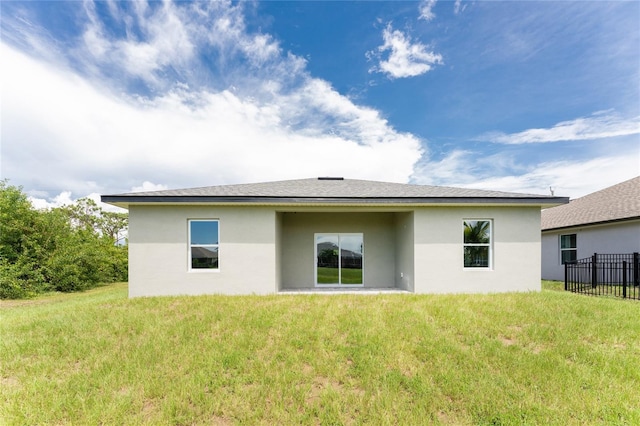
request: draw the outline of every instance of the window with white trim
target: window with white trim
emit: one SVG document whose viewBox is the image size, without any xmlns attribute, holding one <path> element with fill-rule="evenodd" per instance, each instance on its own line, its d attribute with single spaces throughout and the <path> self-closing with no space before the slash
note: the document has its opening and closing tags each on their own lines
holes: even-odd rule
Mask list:
<svg viewBox="0 0 640 426">
<path fill-rule="evenodd" d="M 189 270 L 217 270 L 219 267 L 219 220 L 197 220 L 193 219 L 188 221 L 189 225 Z"/>
<path fill-rule="evenodd" d="M 567 234 L 565 235 L 560 235 L 560 258 L 561 264 L 570 263 L 574 263 L 577 259 L 577 234 Z"/>
<path fill-rule="evenodd" d="M 491 268 L 492 260 L 492 246 L 491 242 L 492 236 L 492 221 L 488 219 L 467 219 L 463 221 L 463 238 L 464 268 Z"/>
</svg>

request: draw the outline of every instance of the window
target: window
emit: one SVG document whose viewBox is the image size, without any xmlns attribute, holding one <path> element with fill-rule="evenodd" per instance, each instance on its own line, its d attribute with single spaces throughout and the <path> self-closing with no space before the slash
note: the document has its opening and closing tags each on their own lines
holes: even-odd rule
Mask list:
<svg viewBox="0 0 640 426">
<path fill-rule="evenodd" d="M 491 268 L 491 220 L 464 220 L 463 225 L 464 245 L 463 243 L 464 257 L 464 268 Z"/>
<path fill-rule="evenodd" d="M 577 239 L 576 234 L 568 234 L 566 235 L 560 235 L 560 250 L 561 264 L 570 263 L 574 263 L 577 259 Z"/>
<path fill-rule="evenodd" d="M 190 270 L 217 270 L 219 266 L 218 251 L 219 253 L 219 224 L 218 220 L 189 220 L 189 252 Z"/>
<path fill-rule="evenodd" d="M 349 285 L 363 285 L 363 234 L 315 234 L 315 241 L 316 267 L 316 285 L 338 286 Z"/>
</svg>

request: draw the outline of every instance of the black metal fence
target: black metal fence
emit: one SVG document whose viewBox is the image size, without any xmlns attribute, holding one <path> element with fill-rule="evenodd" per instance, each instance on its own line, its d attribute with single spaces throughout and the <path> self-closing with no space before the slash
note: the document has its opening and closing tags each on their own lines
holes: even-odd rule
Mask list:
<svg viewBox="0 0 640 426">
<path fill-rule="evenodd" d="M 593 256 L 570 263 L 565 263 L 565 290 L 573 292 L 592 295 L 609 296 L 640 300 L 640 253 L 624 254 L 595 254 Z"/>
</svg>

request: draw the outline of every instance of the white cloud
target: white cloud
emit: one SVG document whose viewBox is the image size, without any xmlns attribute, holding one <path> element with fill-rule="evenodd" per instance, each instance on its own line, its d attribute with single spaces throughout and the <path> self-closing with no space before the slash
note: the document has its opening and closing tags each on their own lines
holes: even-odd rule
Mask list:
<svg viewBox="0 0 640 426">
<path fill-rule="evenodd" d="M 79 45 L 60 53 L 60 60 L 38 61 L 2 43 L 0 50 L 4 63 L 3 80 L 11 83 L 2 86 L 4 175 L 48 195 L 71 189 L 75 193 L 124 191 L 149 180 L 173 187 L 326 175 L 336 175 L 406 182 L 422 152 L 421 141 L 415 136 L 397 131 L 375 110 L 357 105 L 333 89 L 327 82 L 309 77 L 304 59 L 282 51 L 277 41 L 267 34 L 249 32 L 244 22 L 243 3 L 219 2 L 187 3 L 106 3 L 107 11 L 120 30 L 103 24 L 93 1 L 84 2 L 84 30 Z M 202 52 L 218 63 L 201 63 Z M 71 70 L 68 64 L 75 63 L 77 70 Z M 32 29 L 15 28 L 33 34 Z M 134 92 L 122 93 L 133 86 Z M 47 170 L 46 174 L 33 171 Z"/>
<path fill-rule="evenodd" d="M 640 151 L 600 157 L 585 161 L 575 160 L 552 161 L 525 166 L 511 164 L 507 168 L 503 163 L 513 160 L 502 158 L 498 155 L 488 159 L 478 159 L 477 153 L 469 151 L 455 151 L 439 161 L 424 160 L 417 165 L 412 181 L 419 184 L 439 185 L 535 194 L 550 194 L 550 186 L 556 195 L 577 198 L 640 175 Z M 482 170 L 476 168 L 478 161 L 493 165 Z M 514 168 L 521 169 L 513 173 Z"/>
<path fill-rule="evenodd" d="M 586 161 L 565 161 L 551 162 L 540 164 L 527 173 L 515 176 L 509 176 L 481 179 L 477 182 L 464 185 L 470 188 L 488 188 L 506 191 L 549 194 L 552 187 L 556 196 L 567 196 L 574 199 L 630 179 L 640 174 L 639 166 L 640 155 L 619 155 L 617 156 L 601 157 Z"/>
<path fill-rule="evenodd" d="M 640 117 L 623 118 L 611 111 L 602 111 L 587 117 L 583 117 L 559 123 L 550 128 L 543 128 L 529 129 L 518 133 L 506 134 L 498 132 L 483 135 L 477 138 L 495 143 L 510 144 L 543 143 L 566 141 L 590 140 L 629 135 L 640 134 Z"/>
<path fill-rule="evenodd" d="M 144 192 L 157 191 L 164 190 L 168 189 L 168 186 L 164 184 L 155 184 L 151 182 L 147 181 L 145 181 L 139 186 L 134 186 L 131 190 L 130 192 Z"/>
<path fill-rule="evenodd" d="M 401 182 L 407 181 L 423 152 L 419 137 L 396 131 L 377 110 L 360 106 L 334 90 L 328 82 L 309 77 L 304 59 L 283 51 L 270 35 L 248 31 L 244 22 L 243 3 L 219 2 L 187 3 L 106 2 L 106 11 L 114 22 L 105 26 L 94 2 L 85 1 L 85 16 L 77 24 L 84 29 L 77 45 L 42 59 L 40 46 L 47 45 L 48 39 L 41 41 L 36 26 L 14 28 L 18 34 L 22 32 L 33 40 L 25 50 L 38 53 L 34 58 L 4 43 L 0 44 L 0 55 L 3 59 L 2 78 L 2 105 L 3 175 L 28 188 L 47 204 L 56 205 L 51 195 L 70 190 L 74 194 L 123 192 L 130 189 L 143 190 L 330 175 Z M 200 62 L 204 51 L 218 63 L 214 64 Z"/>
<path fill-rule="evenodd" d="M 83 38 L 85 51 L 97 61 L 97 65 L 111 65 L 116 64 L 121 67 L 132 76 L 139 77 L 150 83 L 159 84 L 159 78 L 158 73 L 168 66 L 180 67 L 191 60 L 195 51 L 195 47 L 190 37 L 188 25 L 181 19 L 179 10 L 170 2 L 164 2 L 151 14 L 147 3 L 139 1 L 134 3 L 134 14 L 124 15 L 120 14 L 115 3 L 109 2 L 108 6 L 113 18 L 120 21 L 127 26 L 129 31 L 134 22 L 140 33 L 138 37 L 118 38 L 110 38 L 95 10 L 95 3 L 88 1 L 84 3 L 88 19 Z"/>
<path fill-rule="evenodd" d="M 421 0 L 419 7 L 419 18 L 427 21 L 431 21 L 436 15 L 432 11 L 437 1 L 438 0 Z"/>
<path fill-rule="evenodd" d="M 354 178 L 406 182 L 410 177 L 415 183 L 483 188 L 518 192 L 547 193 L 550 185 L 558 195 L 578 197 L 637 175 L 640 156 L 600 157 L 587 161 L 549 162 L 512 172 L 518 167 L 499 157 L 479 158 L 472 151 L 454 151 L 438 162 L 425 156 L 419 140 L 415 136 L 395 131 L 376 110 L 357 105 L 336 91 L 326 81 L 308 78 L 299 86 L 283 93 L 279 82 L 267 81 L 257 93 L 269 93 L 264 98 L 241 96 L 230 91 L 189 90 L 186 84 L 154 99 L 134 99 L 118 97 L 63 69 L 51 67 L 1 44 L 0 55 L 7 61 L 1 72 L 3 81 L 12 82 L 2 86 L 3 175 L 43 192 L 31 198 L 35 206 L 46 208 L 76 201 L 72 194 L 160 190 L 167 188 L 294 178 L 324 175 L 341 175 Z M 637 121 L 619 119 L 612 111 L 565 123 L 588 121 L 591 134 L 611 135 L 621 133 L 610 129 L 637 129 Z M 47 198 L 46 193 L 59 195 Z"/>
<path fill-rule="evenodd" d="M 455 0 L 454 7 L 454 12 L 456 15 L 464 11 L 465 10 L 467 5 L 465 3 L 464 7 L 462 4 L 462 0 Z"/>
<path fill-rule="evenodd" d="M 122 213 L 127 211 L 125 209 L 101 202 L 101 195 L 97 193 L 92 193 L 82 197 L 72 197 L 72 193 L 69 191 L 64 191 L 59 194 L 51 198 L 42 198 L 34 196 L 29 196 L 27 197 L 33 207 L 40 210 L 44 210 L 61 207 L 73 204 L 81 198 L 88 198 L 92 200 L 101 208 L 105 211 Z"/>
<path fill-rule="evenodd" d="M 474 173 L 469 167 L 471 152 L 460 150 L 454 150 L 440 160 L 432 160 L 425 158 L 416 165 L 412 179 L 416 184 L 431 185 L 443 185 L 448 186 L 453 184 L 453 182 L 470 182 L 474 180 Z"/>
<path fill-rule="evenodd" d="M 390 51 L 386 60 L 381 59 L 378 66 L 370 69 L 370 72 L 381 72 L 394 79 L 399 78 L 413 77 L 426 73 L 432 69 L 434 65 L 442 64 L 443 60 L 441 55 L 428 50 L 428 46 L 418 42 L 413 43 L 410 37 L 398 30 L 393 30 L 390 23 L 383 31 L 383 36 L 384 44 L 378 47 L 377 55 L 370 51 L 368 56 L 382 56 L 383 53 Z"/>
<path fill-rule="evenodd" d="M 31 52 L 32 57 L 0 42 L 2 115 L 2 175 L 14 183 L 28 187 L 34 203 L 47 207 L 75 201 L 76 194 L 112 193 L 329 175 L 388 181 L 476 187 L 540 193 L 553 186 L 558 195 L 578 196 L 638 174 L 638 158 L 608 156 L 584 162 L 559 162 L 523 167 L 497 155 L 480 159 L 471 151 L 454 151 L 440 161 L 429 160 L 419 137 L 395 130 L 377 110 L 359 105 L 335 90 L 328 82 L 308 76 L 305 59 L 284 51 L 271 35 L 248 31 L 243 19 L 244 2 L 158 3 L 108 1 L 105 7 L 122 31 L 115 33 L 101 22 L 92 2 L 87 0 L 83 34 L 78 44 L 60 52 L 63 45 L 29 21 L 2 34 L 12 34 L 12 42 Z M 548 129 L 531 129 L 519 133 L 486 135 L 485 140 L 507 144 L 587 139 L 639 133 L 638 118 L 621 118 L 609 110 L 592 116 L 561 123 Z M 373 70 L 397 79 L 424 74 L 444 61 L 429 48 L 388 25 L 383 32 L 384 43 L 373 54 L 380 64 Z M 203 52 L 215 64 L 202 63 Z"/>
<path fill-rule="evenodd" d="M 73 204 L 76 201 L 71 198 L 72 193 L 69 191 L 64 191 L 49 200 L 42 198 L 38 198 L 29 196 L 28 198 L 32 205 L 37 209 L 45 209 L 57 207 L 61 207 L 67 205 Z"/>
<path fill-rule="evenodd" d="M 98 192 L 120 192 L 146 181 L 181 187 L 326 175 L 343 175 L 348 177 L 402 182 L 407 180 L 422 152 L 420 141 L 415 136 L 397 132 L 374 110 L 356 105 L 320 80 L 307 78 L 301 85 L 282 94 L 276 85 L 270 85 L 271 94 L 267 96 L 258 91 L 255 98 L 224 91 L 175 89 L 153 99 L 119 97 L 68 71 L 53 68 L 1 44 L 0 52 L 4 62 L 2 79 L 8 83 L 2 86 L 3 175 L 17 182 L 52 194 L 65 190 L 80 194 L 96 190 L 94 182 L 98 182 Z"/>
</svg>

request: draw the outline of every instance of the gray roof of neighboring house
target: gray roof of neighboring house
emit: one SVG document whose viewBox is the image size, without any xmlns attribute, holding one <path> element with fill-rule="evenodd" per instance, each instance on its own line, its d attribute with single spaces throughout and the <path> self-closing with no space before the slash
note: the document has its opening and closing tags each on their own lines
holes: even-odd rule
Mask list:
<svg viewBox="0 0 640 426">
<path fill-rule="evenodd" d="M 572 227 L 576 226 L 598 224 L 617 221 L 639 219 L 640 215 L 640 176 L 573 200 L 568 204 L 542 210 L 542 230 L 548 230 Z"/>
<path fill-rule="evenodd" d="M 380 203 L 384 204 L 403 203 L 502 203 L 548 205 L 556 205 L 568 202 L 568 198 L 529 194 L 435 186 L 393 183 L 337 178 L 312 178 L 306 179 L 258 183 L 214 186 L 195 188 L 121 194 L 101 196 L 103 202 L 124 206 L 134 203 L 203 203 L 207 202 L 230 203 L 322 203 L 341 204 Z"/>
</svg>

